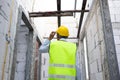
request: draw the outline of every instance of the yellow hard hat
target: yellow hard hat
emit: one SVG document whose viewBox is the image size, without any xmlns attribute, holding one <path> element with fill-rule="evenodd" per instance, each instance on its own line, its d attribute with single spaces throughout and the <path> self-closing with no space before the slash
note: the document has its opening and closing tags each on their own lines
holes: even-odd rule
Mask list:
<svg viewBox="0 0 120 80">
<path fill-rule="evenodd" d="M 59 27 L 56 32 L 60 35 L 63 36 L 69 36 L 69 32 L 67 27 L 62 25 L 62 26 Z"/>
</svg>

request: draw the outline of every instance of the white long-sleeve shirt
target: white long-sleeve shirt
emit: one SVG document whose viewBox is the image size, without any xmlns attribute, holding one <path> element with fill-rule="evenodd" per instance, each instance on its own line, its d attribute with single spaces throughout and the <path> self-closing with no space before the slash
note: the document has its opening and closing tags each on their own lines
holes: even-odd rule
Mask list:
<svg viewBox="0 0 120 80">
<path fill-rule="evenodd" d="M 40 53 L 48 53 L 49 50 L 50 40 L 46 39 L 48 40 L 44 40 L 46 41 L 41 45 L 39 49 Z M 79 56 L 77 52 L 76 55 L 76 65 L 77 77 L 76 76 L 77 80 L 81 80 L 80 68 L 79 61 Z M 59 40 L 66 41 L 66 39 L 62 38 Z"/>
</svg>

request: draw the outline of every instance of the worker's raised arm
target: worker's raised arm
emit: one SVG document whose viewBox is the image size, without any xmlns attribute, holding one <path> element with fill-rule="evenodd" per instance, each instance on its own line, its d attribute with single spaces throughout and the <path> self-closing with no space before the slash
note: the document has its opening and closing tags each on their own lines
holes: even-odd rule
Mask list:
<svg viewBox="0 0 120 80">
<path fill-rule="evenodd" d="M 44 41 L 46 42 L 43 42 L 39 49 L 40 53 L 48 53 L 50 41 L 51 40 L 55 37 L 53 36 L 57 33 L 54 31 L 53 30 L 50 34 L 48 39 L 46 40 Z"/>
<path fill-rule="evenodd" d="M 52 31 L 50 34 L 48 39 L 51 40 L 53 39 L 56 33 L 55 31 Z"/>
</svg>

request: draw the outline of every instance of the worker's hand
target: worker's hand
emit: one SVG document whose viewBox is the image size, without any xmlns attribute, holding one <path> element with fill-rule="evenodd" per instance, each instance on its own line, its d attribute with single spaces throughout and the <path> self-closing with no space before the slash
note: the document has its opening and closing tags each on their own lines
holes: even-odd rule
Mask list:
<svg viewBox="0 0 120 80">
<path fill-rule="evenodd" d="M 51 40 L 52 40 L 54 36 L 56 33 L 55 31 L 52 31 L 50 34 L 48 39 Z"/>
</svg>

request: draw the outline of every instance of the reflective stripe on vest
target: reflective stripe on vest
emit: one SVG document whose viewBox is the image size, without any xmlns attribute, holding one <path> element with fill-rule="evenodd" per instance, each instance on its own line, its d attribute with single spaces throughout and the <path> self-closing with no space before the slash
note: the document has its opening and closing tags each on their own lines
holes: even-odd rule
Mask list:
<svg viewBox="0 0 120 80">
<path fill-rule="evenodd" d="M 49 75 L 49 78 L 51 78 L 51 80 L 55 78 L 62 80 L 75 80 L 75 76 L 70 76 L 58 75 Z"/>
<path fill-rule="evenodd" d="M 49 78 L 50 78 L 54 77 L 55 78 L 61 78 L 58 76 L 64 75 L 64 77 L 62 78 L 68 78 L 68 76 L 71 77 L 73 77 L 74 79 L 61 79 L 64 80 L 72 80 L 76 79 L 75 78 L 76 75 L 75 62 L 76 64 L 76 44 L 68 42 L 62 41 L 54 41 L 56 42 L 51 42 L 50 46 L 49 55 L 50 53 L 49 68 L 49 75 L 53 75 L 51 76 L 53 77 L 49 76 Z M 51 80 L 53 79 L 48 79 Z M 55 79 L 58 80 L 60 79 Z"/>
<path fill-rule="evenodd" d="M 62 64 L 49 64 L 49 66 L 60 67 L 71 68 L 75 68 L 75 65 Z"/>
</svg>

